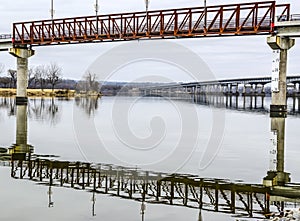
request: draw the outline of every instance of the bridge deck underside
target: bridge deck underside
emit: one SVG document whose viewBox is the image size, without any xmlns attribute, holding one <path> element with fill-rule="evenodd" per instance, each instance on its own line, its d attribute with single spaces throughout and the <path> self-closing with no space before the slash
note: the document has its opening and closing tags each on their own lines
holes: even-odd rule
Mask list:
<svg viewBox="0 0 300 221">
<path fill-rule="evenodd" d="M 129 40 L 147 38 L 161 38 L 194 37 L 238 35 L 270 34 L 273 30 L 273 24 L 276 14 L 280 16 L 289 16 L 289 12 L 290 8 L 289 4 L 281 5 L 275 5 L 275 1 L 263 2 L 214 6 L 195 8 L 175 9 L 156 11 L 115 14 L 107 15 L 61 19 L 14 23 L 13 28 L 13 39 L 15 46 L 22 45 L 42 45 L 56 43 L 80 43 L 98 41 L 106 41 Z"/>
</svg>

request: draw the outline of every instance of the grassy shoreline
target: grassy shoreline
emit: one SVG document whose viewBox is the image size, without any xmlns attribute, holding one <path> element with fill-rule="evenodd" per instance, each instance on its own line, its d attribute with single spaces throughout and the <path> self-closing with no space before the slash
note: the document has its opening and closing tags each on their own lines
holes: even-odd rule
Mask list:
<svg viewBox="0 0 300 221">
<path fill-rule="evenodd" d="M 61 89 L 53 89 L 55 90 L 49 89 L 27 89 L 27 96 L 30 97 L 40 97 L 44 96 L 55 97 L 73 97 L 76 95 L 75 90 Z M 15 96 L 16 94 L 16 89 L 8 88 L 0 88 L 0 96 Z"/>
</svg>

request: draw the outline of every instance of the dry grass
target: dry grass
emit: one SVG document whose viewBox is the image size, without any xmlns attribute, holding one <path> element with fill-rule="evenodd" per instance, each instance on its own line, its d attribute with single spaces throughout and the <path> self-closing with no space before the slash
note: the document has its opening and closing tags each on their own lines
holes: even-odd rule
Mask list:
<svg viewBox="0 0 300 221">
<path fill-rule="evenodd" d="M 54 91 L 51 90 L 53 89 L 43 89 L 45 90 L 37 89 L 27 89 L 27 96 L 32 97 L 34 96 L 37 97 L 43 96 L 48 97 L 66 97 L 66 96 L 70 97 L 75 96 L 75 90 L 59 89 L 54 89 Z M 16 89 L 4 88 L 0 88 L 0 96 L 15 96 L 16 94 Z"/>
</svg>

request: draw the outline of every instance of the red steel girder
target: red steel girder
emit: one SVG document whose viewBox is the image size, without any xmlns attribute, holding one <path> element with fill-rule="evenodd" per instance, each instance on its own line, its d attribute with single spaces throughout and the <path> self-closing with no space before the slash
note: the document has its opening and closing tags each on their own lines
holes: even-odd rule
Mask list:
<svg viewBox="0 0 300 221">
<path fill-rule="evenodd" d="M 273 32 L 273 24 L 276 19 L 284 18 L 288 19 L 290 15 L 290 4 L 276 5 L 276 1 L 269 1 L 265 2 L 261 2 L 212 6 L 208 6 L 206 11 L 204 7 L 173 9 L 155 11 L 143 12 L 138 12 L 106 15 L 58 19 L 13 23 L 13 42 L 15 47 L 27 45 L 35 46 L 40 45 L 67 43 L 86 43 L 84 42 L 129 40 L 147 38 L 179 38 L 188 37 L 223 36 L 269 34 Z"/>
</svg>

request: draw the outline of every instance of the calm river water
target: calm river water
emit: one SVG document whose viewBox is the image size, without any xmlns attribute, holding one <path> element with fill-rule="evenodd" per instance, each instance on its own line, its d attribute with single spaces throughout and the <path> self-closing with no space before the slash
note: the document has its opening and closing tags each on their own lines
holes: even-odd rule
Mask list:
<svg viewBox="0 0 300 221">
<path fill-rule="evenodd" d="M 198 104 L 185 99 L 172 99 L 157 97 L 104 97 L 100 99 L 30 99 L 28 106 L 28 143 L 33 145 L 35 154 L 47 154 L 59 156 L 60 160 L 80 161 L 112 164 L 162 172 L 199 175 L 200 177 L 229 179 L 233 181 L 241 180 L 245 182 L 261 184 L 264 176 L 269 168 L 270 134 L 270 122 L 269 115 L 265 110 L 269 106 L 270 98 L 266 98 L 263 105 L 259 100 L 257 109 L 249 107 L 249 101 L 243 107 L 243 99 L 239 98 L 238 108 L 226 108 L 218 106 Z M 72 189 L 56 187 L 52 188 L 54 207 L 48 209 L 48 188 L 30 181 L 10 178 L 10 167 L 0 167 L 0 202 L 1 206 L 0 220 L 113 220 L 141 220 L 139 202 L 98 194 L 95 209 L 97 215 L 93 217 L 91 213 L 91 193 Z M 286 143 L 285 170 L 291 173 L 292 182 L 300 182 L 299 139 L 299 133 L 300 117 L 296 114 L 288 117 L 286 121 Z M 146 208 L 145 217 L 146 221 L 163 220 L 179 221 L 184 220 L 200 220 L 198 210 L 194 209 L 155 204 L 148 204 Z M 0 146 L 8 147 L 15 143 L 16 125 L 16 111 L 13 98 L 0 98 Z M 230 215 L 202 211 L 202 220 L 237 220 Z M 293 108 L 292 100 L 289 100 L 289 109 Z"/>
</svg>

